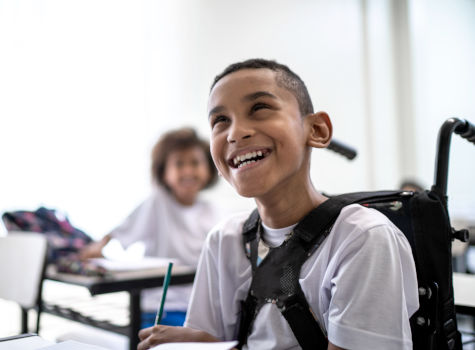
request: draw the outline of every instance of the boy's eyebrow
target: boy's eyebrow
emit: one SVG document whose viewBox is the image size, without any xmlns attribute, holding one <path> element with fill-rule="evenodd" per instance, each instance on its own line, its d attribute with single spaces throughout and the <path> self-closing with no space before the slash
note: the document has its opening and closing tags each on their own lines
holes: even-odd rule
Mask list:
<svg viewBox="0 0 475 350">
<path fill-rule="evenodd" d="M 265 91 L 258 91 L 247 95 L 242 98 L 243 101 L 252 101 L 257 99 L 261 97 L 269 97 L 277 100 L 277 96 L 269 92 Z M 208 118 L 208 119 L 214 114 L 222 112 L 225 108 L 224 106 L 220 105 L 218 105 L 209 111 Z"/>
<path fill-rule="evenodd" d="M 269 92 L 265 91 L 258 91 L 244 96 L 243 100 L 250 101 L 252 101 L 261 97 L 269 97 L 275 99 L 278 97 Z"/>
<path fill-rule="evenodd" d="M 225 109 L 224 107 L 225 106 L 219 105 L 210 110 L 208 115 L 208 119 L 214 114 L 219 113 Z"/>
</svg>

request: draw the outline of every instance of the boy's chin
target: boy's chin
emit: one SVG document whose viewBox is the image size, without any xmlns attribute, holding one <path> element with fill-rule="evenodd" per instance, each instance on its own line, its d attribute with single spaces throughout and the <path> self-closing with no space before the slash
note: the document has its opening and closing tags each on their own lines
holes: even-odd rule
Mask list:
<svg viewBox="0 0 475 350">
<path fill-rule="evenodd" d="M 256 188 L 245 186 L 247 187 L 238 187 L 234 186 L 235 189 L 240 196 L 247 198 L 254 198 L 258 197 L 263 193 L 262 188 Z"/>
<path fill-rule="evenodd" d="M 238 193 L 241 197 L 250 198 L 254 198 L 256 197 L 252 194 L 250 194 L 243 192 L 245 193 L 242 193 L 238 191 Z"/>
</svg>

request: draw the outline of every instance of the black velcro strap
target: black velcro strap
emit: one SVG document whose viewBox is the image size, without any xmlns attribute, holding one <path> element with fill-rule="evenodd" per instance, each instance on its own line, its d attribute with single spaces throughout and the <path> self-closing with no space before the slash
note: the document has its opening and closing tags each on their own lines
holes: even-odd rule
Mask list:
<svg viewBox="0 0 475 350">
<path fill-rule="evenodd" d="M 239 342 L 237 346 L 238 349 L 242 349 L 242 346 L 247 343 L 248 336 L 251 329 L 251 325 L 254 319 L 256 310 L 257 303 L 255 298 L 248 294 L 248 295 L 245 301 L 241 301 L 241 312 L 239 324 L 238 341 Z"/>
<path fill-rule="evenodd" d="M 291 328 L 296 338 L 303 350 L 320 350 L 318 349 L 326 350 L 328 346 L 328 341 L 315 318 L 310 310 L 310 308 L 304 296 L 297 295 L 287 300 L 285 307 L 281 312 Z"/>
<path fill-rule="evenodd" d="M 305 216 L 305 217 L 294 229 L 294 234 L 298 235 L 304 242 L 309 243 L 315 238 L 315 234 L 323 232 L 334 223 L 342 208 L 348 205 L 384 195 L 398 193 L 401 191 L 380 191 L 378 192 L 360 192 L 350 193 L 332 197 L 322 203 Z"/>
<path fill-rule="evenodd" d="M 245 243 L 252 241 L 256 236 L 257 229 L 259 221 L 259 214 L 257 209 L 254 209 L 253 211 L 244 223 L 242 231 L 244 244 Z"/>
</svg>

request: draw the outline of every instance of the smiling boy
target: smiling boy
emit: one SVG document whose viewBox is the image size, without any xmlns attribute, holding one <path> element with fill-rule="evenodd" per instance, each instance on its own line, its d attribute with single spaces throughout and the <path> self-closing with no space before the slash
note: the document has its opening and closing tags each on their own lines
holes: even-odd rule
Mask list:
<svg viewBox="0 0 475 350">
<path fill-rule="evenodd" d="M 141 331 L 139 349 L 146 349 L 151 345 L 171 341 L 209 341 L 239 339 L 244 349 L 281 349 L 312 348 L 312 337 L 320 327 L 324 333 L 324 348 L 333 349 L 412 349 L 409 318 L 418 308 L 416 272 L 409 244 L 403 234 L 382 214 L 358 205 L 349 205 L 343 209 L 321 245 L 315 244 L 298 264 L 294 264 L 301 239 L 312 236 L 312 224 L 318 221 L 317 208 L 328 199 L 315 189 L 310 178 L 310 160 L 312 148 L 325 148 L 329 143 L 333 132 L 329 116 L 323 112 L 314 113 L 311 101 L 303 81 L 287 67 L 273 61 L 254 59 L 231 65 L 215 79 L 211 89 L 208 106 L 211 135 L 211 153 L 218 170 L 240 195 L 255 198 L 257 212 L 237 215 L 218 225 L 209 235 L 200 259 L 185 328 L 159 326 Z M 304 308 L 303 317 L 310 315 L 311 321 L 294 326 L 286 313 L 289 304 L 285 304 L 286 290 L 293 290 Z M 292 279 L 292 272 L 272 278 L 276 268 L 287 266 L 297 271 L 297 278 Z M 272 292 L 282 296 L 282 300 L 265 297 L 269 286 L 275 286 Z M 257 238 L 252 241 L 243 239 L 251 230 Z M 272 255 L 275 269 L 267 270 Z M 256 304 L 249 309 L 249 299 Z M 256 242 L 254 254 L 251 242 Z"/>
</svg>

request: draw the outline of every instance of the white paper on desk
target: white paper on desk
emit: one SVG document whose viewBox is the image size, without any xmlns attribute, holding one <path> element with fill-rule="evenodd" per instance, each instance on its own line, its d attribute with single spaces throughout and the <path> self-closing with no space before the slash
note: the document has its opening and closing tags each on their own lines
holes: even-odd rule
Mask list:
<svg viewBox="0 0 475 350">
<path fill-rule="evenodd" d="M 33 350 L 40 349 L 44 347 L 53 343 L 44 339 L 39 336 L 33 335 L 35 336 L 29 336 L 0 342 L 0 350 Z"/>
<path fill-rule="evenodd" d="M 49 346 L 38 348 L 40 350 L 110 350 L 103 347 L 98 346 L 84 343 L 75 341 L 73 340 L 68 340 L 63 342 L 62 342 Z"/>
<path fill-rule="evenodd" d="M 169 266 L 168 265 L 169 262 L 176 262 L 172 259 L 164 258 L 145 257 L 137 260 L 136 259 L 126 260 L 113 260 L 101 258 L 93 258 L 88 260 L 98 266 L 102 267 L 108 271 L 115 272 L 126 271 L 130 271 L 151 269 Z"/>
<path fill-rule="evenodd" d="M 168 343 L 159 345 L 155 347 L 151 348 L 151 350 L 194 350 L 229 350 L 236 346 L 239 343 L 236 341 L 230 341 L 226 342 L 190 342 Z"/>
</svg>

